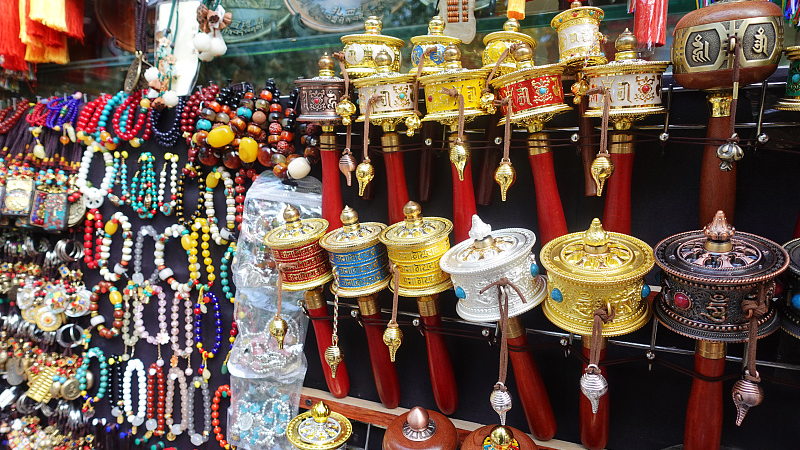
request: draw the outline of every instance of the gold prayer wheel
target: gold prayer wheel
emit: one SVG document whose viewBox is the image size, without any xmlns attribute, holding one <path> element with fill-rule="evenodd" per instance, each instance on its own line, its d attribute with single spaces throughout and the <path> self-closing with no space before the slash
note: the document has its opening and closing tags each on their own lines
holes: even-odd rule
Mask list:
<svg viewBox="0 0 800 450">
<path fill-rule="evenodd" d="M 352 434 L 352 425 L 346 417 L 339 413 L 331 411 L 327 405 L 320 401 L 310 410 L 300 414 L 291 420 L 286 429 L 286 437 L 293 446 L 300 450 L 333 450 L 343 447 Z"/>
<path fill-rule="evenodd" d="M 399 271 L 399 281 L 398 295 L 410 297 L 430 296 L 451 288 L 452 283 L 449 275 L 441 270 L 438 262 L 450 247 L 449 234 L 453 227 L 451 220 L 437 217 L 422 217 L 420 204 L 412 201 L 406 204 L 403 209 L 405 220 L 389 226 L 380 234 L 380 240 L 387 248 L 389 260 L 396 265 Z M 392 283 L 389 289 L 393 289 Z"/>
<path fill-rule="evenodd" d="M 636 36 L 627 29 L 614 41 L 617 52 L 614 61 L 605 64 L 589 67 L 584 70 L 590 89 L 604 87 L 609 90 L 609 116 L 616 129 L 628 129 L 633 122 L 652 114 L 662 113 L 666 110 L 662 105 L 662 75 L 669 65 L 670 61 L 648 61 L 639 59 L 636 51 L 637 41 Z M 585 115 L 589 117 L 602 117 L 604 96 L 600 93 L 589 96 L 588 108 Z"/>
<path fill-rule="evenodd" d="M 607 60 L 600 46 L 604 36 L 599 32 L 599 25 L 605 16 L 602 9 L 594 7 L 584 7 L 579 0 L 571 2 L 571 8 L 555 16 L 551 22 L 551 26 L 558 33 L 559 49 L 559 63 L 566 66 L 567 73 L 576 73 L 586 66 L 605 64 Z"/>
<path fill-rule="evenodd" d="M 420 59 L 424 57 L 422 75 L 428 75 L 440 72 L 444 63 L 444 50 L 449 44 L 460 45 L 462 41 L 458 38 L 449 36 L 443 34 L 446 24 L 440 16 L 434 16 L 429 22 L 427 35 L 416 36 L 409 39 L 413 45 L 411 54 L 412 67 L 409 72 L 416 75 Z M 428 56 L 424 56 L 425 51 L 430 47 L 436 47 Z"/>
<path fill-rule="evenodd" d="M 572 233 L 552 240 L 542 248 L 540 259 L 548 274 L 548 297 L 544 303 L 543 308 L 546 317 L 557 326 L 567 331 L 589 337 L 592 333 L 594 311 L 604 307 L 614 310 L 614 320 L 602 325 L 602 336 L 607 337 L 622 335 L 635 331 L 645 325 L 651 317 L 650 303 L 645 300 L 651 289 L 644 282 L 644 277 L 654 266 L 653 251 L 646 243 L 634 237 L 619 233 L 605 231 L 598 219 L 594 219 L 589 229 L 585 232 Z"/>
<path fill-rule="evenodd" d="M 436 121 L 446 125 L 454 125 L 458 123 L 459 117 L 459 99 L 442 92 L 445 89 L 456 89 L 464 97 L 464 117 L 466 122 L 478 116 L 494 113 L 495 109 L 493 105 L 494 96 L 490 93 L 483 93 L 486 83 L 486 79 L 491 69 L 487 68 L 477 69 L 466 69 L 461 66 L 461 52 L 456 45 L 449 44 L 443 52 L 444 64 L 443 70 L 437 73 L 420 77 L 419 82 L 424 88 L 427 114 L 421 121 Z"/>
<path fill-rule="evenodd" d="M 490 33 L 484 37 L 483 42 L 485 46 L 482 56 L 483 67 L 492 70 L 504 51 L 515 44 L 526 44 L 533 50 L 536 46 L 536 42 L 532 37 L 526 34 L 519 32 L 520 24 L 516 19 L 510 18 L 503 24 L 503 30 Z M 509 52 L 500 66 L 496 74 L 499 76 L 518 70 L 517 62 L 511 52 Z"/>
<path fill-rule="evenodd" d="M 383 290 L 390 283 L 390 276 L 386 248 L 380 241 L 380 233 L 386 228 L 385 224 L 375 222 L 359 223 L 356 211 L 346 205 L 340 216 L 343 226 L 324 235 L 319 243 L 327 252 L 336 275 L 331 287 L 332 291 L 337 292 L 339 296 L 349 298 L 367 296 Z"/>
<path fill-rule="evenodd" d="M 376 71 L 375 56 L 382 50 L 386 50 L 391 57 L 390 69 L 396 72 L 400 70 L 401 58 L 401 50 L 405 43 L 402 39 L 381 34 L 382 22 L 377 16 L 369 16 L 364 23 L 366 33 L 341 36 L 341 41 L 344 45 L 345 69 L 349 77 L 355 79 L 373 75 Z"/>
<path fill-rule="evenodd" d="M 491 84 L 500 99 L 510 98 L 510 105 L 502 105 L 503 116 L 498 125 L 505 125 L 507 108 L 511 106 L 511 123 L 523 125 L 531 132 L 537 132 L 542 130 L 545 123 L 558 114 L 573 109 L 564 103 L 564 94 L 561 77 L 564 71 L 564 66 L 557 64 L 551 64 L 540 66 L 534 66 L 532 59 L 533 51 L 530 46 L 522 45 L 515 50 L 516 70 L 494 79 Z"/>
<path fill-rule="evenodd" d="M 282 289 L 286 291 L 300 291 L 312 289 L 325 284 L 333 278 L 329 259 L 325 251 L 319 244 L 319 240 L 326 232 L 329 225 L 327 220 L 320 218 L 312 218 L 300 219 L 300 212 L 293 205 L 288 205 L 283 213 L 285 224 L 270 231 L 264 238 L 263 244 L 271 249 L 273 258 L 283 268 L 279 272 L 281 277 Z"/>
<path fill-rule="evenodd" d="M 365 119 L 365 112 L 369 99 L 376 95 L 381 98 L 372 104 L 369 116 L 371 125 L 382 126 L 384 131 L 394 131 L 397 124 L 404 121 L 407 128 L 407 135 L 413 136 L 415 130 L 420 127 L 420 121 L 415 112 L 414 108 L 417 97 L 414 87 L 414 75 L 396 72 L 393 68 L 390 54 L 382 48 L 375 56 L 376 72 L 369 76 L 355 80 L 353 83 L 358 91 L 361 114 L 355 121 L 362 123 Z"/>
<path fill-rule="evenodd" d="M 784 49 L 786 56 L 790 61 L 789 71 L 787 77 L 784 97 L 780 99 L 775 108 L 780 110 L 791 111 L 800 111 L 800 46 L 794 46 Z"/>
</svg>

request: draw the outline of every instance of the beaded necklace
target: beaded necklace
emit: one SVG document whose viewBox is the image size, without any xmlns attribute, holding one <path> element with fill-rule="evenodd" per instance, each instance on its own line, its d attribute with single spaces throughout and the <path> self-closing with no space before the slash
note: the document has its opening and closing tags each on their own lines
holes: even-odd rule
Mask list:
<svg viewBox="0 0 800 450">
<path fill-rule="evenodd" d="M 153 133 L 159 145 L 166 148 L 171 148 L 176 145 L 181 136 L 181 132 L 182 114 L 183 110 L 186 106 L 187 100 L 181 96 L 175 109 L 175 115 L 167 130 L 163 131 L 158 129 L 158 125 L 162 112 L 157 108 L 150 108 L 150 122 L 152 125 Z"/>
<path fill-rule="evenodd" d="M 205 218 L 198 218 L 192 223 L 191 230 L 185 229 L 182 233 L 181 242 L 187 254 L 189 265 L 190 279 L 190 283 L 193 289 L 201 287 L 207 290 L 212 287 L 216 278 L 214 271 L 213 261 L 210 256 L 209 244 L 210 236 L 210 228 Z M 203 259 L 202 262 L 206 267 L 207 279 L 207 283 L 203 284 L 200 283 L 200 261 L 198 257 L 198 239 L 202 240 L 199 244 L 201 249 L 200 254 Z"/>
<path fill-rule="evenodd" d="M 206 177 L 206 186 L 203 195 L 206 214 L 210 229 L 212 240 L 218 245 L 227 245 L 227 243 L 235 238 L 234 232 L 236 228 L 235 215 L 236 214 L 234 182 L 228 171 L 221 167 L 218 167 Z M 220 178 L 222 179 L 226 200 L 226 228 L 220 230 L 215 212 L 213 190 L 218 184 Z"/>
<path fill-rule="evenodd" d="M 83 94 L 77 91 L 73 96 L 64 99 L 54 98 L 48 102 L 47 107 L 50 112 L 46 121 L 47 127 L 58 131 L 66 124 L 74 122 L 83 103 Z"/>
<path fill-rule="evenodd" d="M 6 115 L 0 123 L 0 134 L 7 134 L 11 129 L 19 120 L 31 107 L 31 106 L 26 99 L 22 99 L 15 109 L 14 113 L 10 115 Z"/>
<path fill-rule="evenodd" d="M 96 141 L 110 150 L 114 150 L 119 141 L 118 137 L 111 137 L 111 135 L 106 129 L 108 125 L 108 121 L 118 106 L 122 104 L 127 99 L 128 95 L 123 91 L 120 91 L 104 103 L 97 125 L 97 128 L 92 135 Z"/>
<path fill-rule="evenodd" d="M 110 367 L 110 377 L 108 401 L 110 408 L 111 415 L 116 418 L 117 424 L 123 424 L 125 419 L 124 413 L 123 392 L 123 369 L 122 367 L 123 363 L 116 355 L 111 355 L 107 358 L 107 362 Z"/>
<path fill-rule="evenodd" d="M 98 98 L 87 103 L 80 112 L 76 126 L 77 134 L 77 139 L 81 140 L 87 145 L 91 142 L 92 136 L 97 130 L 98 124 L 106 105 L 112 96 L 108 94 L 101 94 Z"/>
<path fill-rule="evenodd" d="M 152 133 L 152 126 L 149 120 L 148 110 L 150 106 L 150 102 L 147 98 L 142 98 L 142 91 L 136 91 L 132 95 L 125 99 L 121 106 L 115 112 L 112 122 L 115 133 L 122 140 L 127 141 L 134 147 L 138 147 L 145 141 L 149 139 Z M 143 131 L 142 138 L 137 138 L 137 135 Z"/>
<path fill-rule="evenodd" d="M 155 168 L 154 170 L 155 157 L 149 152 L 143 152 L 139 158 L 140 169 L 133 177 L 131 183 L 131 205 L 141 219 L 152 219 L 158 209 L 158 202 L 154 201 L 158 195 Z"/>
<path fill-rule="evenodd" d="M 218 442 L 221 448 L 225 449 L 229 449 L 230 447 L 227 441 L 225 440 L 222 428 L 220 427 L 219 414 L 219 404 L 222 398 L 229 398 L 231 394 L 230 386 L 228 384 L 219 386 L 216 390 L 212 401 L 211 412 L 213 431 L 215 438 Z"/>
<path fill-rule="evenodd" d="M 207 103 L 212 101 L 219 91 L 219 86 L 213 84 L 204 88 L 199 87 L 189 98 L 185 107 L 181 114 L 181 130 L 189 148 L 189 157 L 190 161 L 194 161 L 196 154 L 196 149 L 193 148 L 196 141 L 194 138 L 195 130 L 195 125 L 199 118 L 198 112 L 203 103 Z"/>
<path fill-rule="evenodd" d="M 189 295 L 192 288 L 188 283 L 181 283 L 175 279 L 173 271 L 165 265 L 164 256 L 165 244 L 170 238 L 175 239 L 181 238 L 184 227 L 178 224 L 174 224 L 166 229 L 160 236 L 155 245 L 154 261 L 159 273 L 159 278 L 167 283 L 174 292 L 171 310 L 173 314 L 178 314 L 181 300 L 184 304 L 185 349 L 181 349 L 178 343 L 180 331 L 178 322 L 175 318 L 172 322 L 170 343 L 175 356 L 189 358 L 194 348 L 192 319 L 193 315 L 193 303 Z M 191 370 L 187 369 L 187 373 L 191 374 Z"/>
<path fill-rule="evenodd" d="M 203 292 L 202 287 L 200 294 L 194 308 L 195 318 L 195 337 L 196 345 L 202 358 L 202 362 L 197 372 L 207 380 L 211 378 L 211 373 L 207 366 L 207 360 L 215 357 L 221 346 L 223 330 L 220 309 L 220 303 L 217 297 L 211 292 Z M 208 312 L 207 303 L 211 303 L 214 315 L 215 337 L 213 347 L 210 351 L 205 349 L 202 342 L 202 323 L 203 315 Z"/>
<path fill-rule="evenodd" d="M 175 209 L 178 223 L 187 227 L 202 215 L 202 208 L 204 201 L 202 195 L 199 195 L 197 201 L 197 207 L 188 220 L 185 215 L 184 202 L 184 196 L 185 182 L 187 177 L 192 178 L 196 178 L 198 183 L 198 192 L 203 192 L 205 180 L 203 176 L 198 176 L 199 172 L 199 167 L 192 162 L 188 162 L 182 171 L 179 179 L 177 183 L 177 188 L 175 192 L 177 203 Z"/>
<path fill-rule="evenodd" d="M 169 152 L 165 154 L 165 162 L 160 177 L 158 193 L 158 205 L 164 215 L 167 216 L 171 215 L 177 204 L 177 193 L 178 177 L 177 172 L 179 157 L 177 154 L 169 153 Z M 170 164 L 170 182 L 169 180 L 170 194 L 169 201 L 165 203 L 166 183 L 166 169 L 168 164 Z"/>
<path fill-rule="evenodd" d="M 112 188 L 112 184 L 117 171 L 114 165 L 114 161 L 113 154 L 98 143 L 94 142 L 87 146 L 82 157 L 75 184 L 80 191 L 85 197 L 87 206 L 92 209 L 99 209 L 102 205 L 107 195 Z M 105 168 L 104 176 L 100 184 L 99 188 L 93 187 L 88 181 L 88 175 L 93 156 L 97 152 L 101 153 L 103 157 Z"/>
<path fill-rule="evenodd" d="M 119 280 L 128 270 L 128 266 L 132 258 L 133 236 L 131 230 L 131 225 L 126 215 L 121 212 L 117 211 L 105 225 L 103 242 L 100 248 L 99 273 L 106 281 L 115 282 Z M 123 241 L 121 262 L 114 265 L 113 272 L 108 269 L 108 260 L 110 256 L 112 238 L 121 224 Z"/>
<path fill-rule="evenodd" d="M 229 274 L 229 270 L 236 251 L 236 242 L 231 242 L 220 260 L 220 283 L 224 294 L 226 298 L 233 306 L 234 311 L 236 310 L 234 293 L 230 285 Z M 227 373 L 227 364 L 236 338 L 238 334 L 238 328 L 235 313 L 231 324 L 231 328 L 229 340 L 229 349 L 223 364 L 221 371 L 223 375 Z"/>
</svg>

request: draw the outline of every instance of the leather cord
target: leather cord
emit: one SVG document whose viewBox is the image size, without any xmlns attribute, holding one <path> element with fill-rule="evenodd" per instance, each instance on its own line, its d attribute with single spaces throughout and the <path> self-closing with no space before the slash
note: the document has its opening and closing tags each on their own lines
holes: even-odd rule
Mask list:
<svg viewBox="0 0 800 450">
<path fill-rule="evenodd" d="M 369 164 L 370 160 L 368 155 L 369 137 L 369 132 L 370 122 L 369 118 L 372 107 L 374 103 L 382 97 L 378 93 L 369 98 L 365 106 L 364 121 L 363 151 L 363 161 Z"/>
<path fill-rule="evenodd" d="M 463 143 L 463 136 L 465 120 L 464 111 L 465 106 L 464 102 L 464 98 L 457 88 L 444 88 L 440 93 L 454 97 L 458 99 L 459 105 L 458 127 L 457 131 L 458 135 L 457 139 L 458 143 Z"/>
<path fill-rule="evenodd" d="M 419 79 L 421 75 L 423 68 L 425 59 L 437 48 L 433 46 L 428 46 L 425 50 L 420 58 L 418 65 L 414 85 L 414 91 L 415 97 L 419 92 Z M 419 102 L 417 99 L 414 103 L 414 114 L 421 117 L 421 113 L 419 111 Z"/>
<path fill-rule="evenodd" d="M 522 302 L 526 304 L 526 300 L 520 289 L 511 281 L 507 277 L 503 277 L 498 280 L 487 285 L 479 292 L 482 294 L 492 287 L 497 287 L 498 297 L 498 307 L 500 311 L 500 318 L 499 325 L 501 329 L 501 334 L 500 357 L 498 381 L 496 385 L 503 391 L 507 389 L 505 385 L 507 376 L 508 362 L 508 349 L 507 338 L 509 298 L 505 288 L 510 287 L 515 290 Z"/>
<path fill-rule="evenodd" d="M 392 309 L 391 317 L 388 326 L 392 326 L 394 327 L 398 326 L 397 319 L 398 308 L 399 300 L 399 296 L 398 292 L 399 288 L 399 278 L 400 274 L 399 269 L 396 265 L 392 263 L 391 265 L 391 269 L 393 276 L 393 280 L 394 288 L 393 292 Z"/>
<path fill-rule="evenodd" d="M 597 87 L 587 91 L 586 95 L 591 95 L 598 94 L 603 95 L 603 109 L 600 139 L 600 149 L 597 156 L 608 156 L 608 130 L 610 111 L 610 104 L 609 91 L 602 87 Z"/>
<path fill-rule="evenodd" d="M 585 373 L 601 374 L 598 365 L 599 362 L 601 349 L 600 349 L 602 337 L 602 324 L 610 322 L 615 318 L 615 311 L 610 305 L 599 308 L 594 312 L 592 334 L 591 338 L 589 364 L 585 370 Z"/>
<path fill-rule="evenodd" d="M 756 368 L 756 357 L 758 333 L 758 319 L 768 312 L 768 304 L 766 296 L 767 290 L 766 284 L 761 284 L 758 288 L 757 300 L 742 300 L 742 309 L 746 314 L 749 319 L 748 329 L 747 356 L 747 366 L 745 378 L 755 382 L 761 381 Z"/>
<path fill-rule="evenodd" d="M 344 62 L 345 57 L 343 52 L 335 52 L 332 56 L 337 60 L 344 80 L 345 90 L 343 95 L 339 100 L 340 102 L 345 99 L 349 100 L 349 86 L 350 84 L 349 79 Z M 346 125 L 346 141 L 345 148 L 350 155 L 351 141 L 351 124 Z"/>
</svg>

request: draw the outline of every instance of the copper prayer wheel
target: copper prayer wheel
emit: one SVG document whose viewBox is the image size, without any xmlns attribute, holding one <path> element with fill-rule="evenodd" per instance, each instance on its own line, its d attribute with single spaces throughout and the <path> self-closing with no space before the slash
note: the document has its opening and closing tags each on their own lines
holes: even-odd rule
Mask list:
<svg viewBox="0 0 800 450">
<path fill-rule="evenodd" d="M 283 213 L 285 224 L 270 231 L 264 238 L 264 245 L 271 249 L 274 260 L 284 268 L 280 272 L 283 290 L 290 291 L 296 291 L 309 290 L 331 281 L 333 277 L 328 256 L 319 243 L 320 238 L 324 235 L 328 227 L 328 223 L 325 219 L 317 218 L 311 218 L 301 219 L 299 211 L 293 205 L 288 205 Z"/>
<path fill-rule="evenodd" d="M 461 447 L 462 450 L 536 450 L 539 448 L 529 436 L 520 430 L 506 425 L 486 425 L 471 432 L 465 439 Z"/>
<path fill-rule="evenodd" d="M 532 37 L 526 34 L 519 32 L 520 24 L 516 19 L 510 18 L 503 24 L 503 30 L 490 33 L 484 37 L 483 42 L 485 47 L 482 54 L 483 68 L 493 69 L 504 51 L 509 50 L 513 44 L 526 44 L 533 50 L 536 46 L 536 42 Z M 497 76 L 503 75 L 518 70 L 518 65 L 514 55 L 510 51 L 500 65 L 497 72 Z"/>
<path fill-rule="evenodd" d="M 286 436 L 290 443 L 298 450 L 335 450 L 343 447 L 352 434 L 352 425 L 348 419 L 341 414 L 331 411 L 325 403 L 319 402 L 310 410 L 300 414 L 290 421 L 286 429 Z"/>
<path fill-rule="evenodd" d="M 428 27 L 428 34 L 412 37 L 410 40 L 413 45 L 411 56 L 412 67 L 409 73 L 416 74 L 418 70 L 419 61 L 424 57 L 422 75 L 429 75 L 441 71 L 444 63 L 444 50 L 449 45 L 461 45 L 461 39 L 443 34 L 446 25 L 440 16 L 433 16 L 429 22 Z M 431 47 L 435 47 L 428 56 L 424 56 L 426 50 Z"/>
<path fill-rule="evenodd" d="M 789 256 L 790 260 L 789 268 L 784 279 L 784 297 L 777 303 L 781 314 L 781 327 L 783 330 L 796 338 L 800 339 L 800 239 L 795 239 L 783 245 Z"/>
<path fill-rule="evenodd" d="M 319 61 L 319 75 L 312 78 L 302 78 L 295 80 L 295 84 L 299 89 L 299 113 L 297 121 L 315 123 L 324 125 L 335 125 L 341 123 L 343 117 L 338 114 L 336 107 L 345 90 L 345 84 L 344 79 L 336 76 L 334 71 L 335 61 L 325 52 Z"/>
<path fill-rule="evenodd" d="M 603 37 L 599 30 L 599 25 L 604 17 L 604 11 L 599 8 L 582 5 L 580 0 L 571 2 L 571 8 L 558 14 L 551 20 L 551 26 L 558 33 L 559 51 L 559 63 L 565 65 L 568 73 L 574 73 L 580 71 L 582 67 L 600 64 L 605 64 L 607 60 L 600 46 Z"/>
<path fill-rule="evenodd" d="M 388 426 L 383 441 L 383 450 L 456 450 L 459 445 L 458 433 L 452 422 L 445 416 L 439 412 L 418 407 L 414 407 L 409 411 L 395 418 Z"/>
<path fill-rule="evenodd" d="M 374 59 L 380 50 L 385 50 L 389 53 L 391 61 L 390 68 L 396 72 L 400 70 L 401 60 L 401 50 L 405 43 L 402 39 L 381 34 L 382 22 L 377 16 L 369 16 L 364 23 L 366 33 L 341 36 L 341 41 L 344 45 L 345 70 L 350 78 L 355 79 L 371 75 L 376 72 L 376 65 Z"/>
</svg>

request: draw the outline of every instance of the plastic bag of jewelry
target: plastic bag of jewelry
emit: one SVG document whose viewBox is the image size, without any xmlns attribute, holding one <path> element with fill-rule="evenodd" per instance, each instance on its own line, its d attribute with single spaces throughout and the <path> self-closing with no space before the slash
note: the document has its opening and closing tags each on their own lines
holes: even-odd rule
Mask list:
<svg viewBox="0 0 800 450">
<path fill-rule="evenodd" d="M 308 320 L 299 304 L 303 297 L 303 292 L 283 292 L 281 317 L 288 323 L 287 332 L 284 338 L 283 349 L 278 349 L 278 343 L 268 330 L 277 310 L 277 289 L 273 286 L 268 288 L 245 288 L 237 290 L 237 297 L 235 315 L 238 328 L 238 334 L 228 361 L 228 369 L 232 376 L 243 378 L 266 378 L 282 383 L 293 383 L 302 384 L 306 372 L 307 364 L 303 348 L 308 324 Z"/>
<path fill-rule="evenodd" d="M 270 250 L 263 245 L 263 239 L 269 231 L 285 223 L 283 219 L 283 212 L 287 205 L 291 204 L 299 210 L 302 218 L 321 217 L 321 181 L 309 176 L 286 185 L 269 171 L 265 171 L 256 179 L 248 190 L 244 205 L 243 220 L 234 261 L 232 265 L 233 280 L 238 290 L 247 287 L 275 287 L 277 274 Z"/>
<path fill-rule="evenodd" d="M 228 431 L 227 435 L 230 443 L 240 449 L 264 450 L 281 449 L 290 450 L 292 446 L 285 437 L 286 428 L 290 420 L 297 415 L 302 384 L 296 383 L 277 383 L 271 380 L 259 379 L 245 379 L 231 376 L 231 390 L 237 394 L 231 397 L 231 405 L 228 411 Z"/>
</svg>

